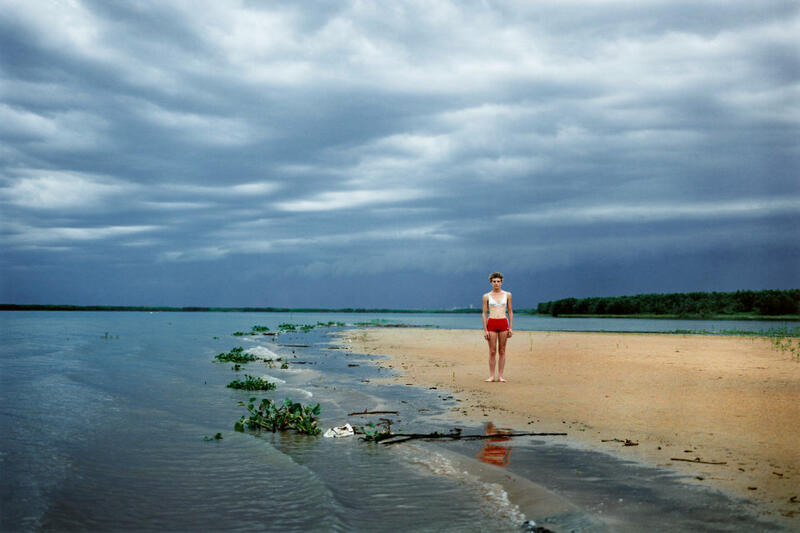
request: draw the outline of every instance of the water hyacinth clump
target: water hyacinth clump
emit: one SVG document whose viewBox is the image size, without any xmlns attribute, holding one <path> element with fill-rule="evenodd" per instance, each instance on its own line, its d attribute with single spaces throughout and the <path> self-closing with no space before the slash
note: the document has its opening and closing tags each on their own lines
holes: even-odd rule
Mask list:
<svg viewBox="0 0 800 533">
<path fill-rule="evenodd" d="M 260 325 L 256 325 L 251 328 L 251 331 L 246 333 L 242 331 L 237 331 L 232 334 L 234 336 L 244 336 L 246 335 L 255 336 L 259 334 L 265 335 L 269 335 L 269 327 Z"/>
<path fill-rule="evenodd" d="M 218 362 L 230 362 L 242 364 L 255 361 L 259 358 L 249 353 L 245 353 L 243 347 L 237 347 L 226 353 L 221 353 L 215 356 L 215 360 Z"/>
<path fill-rule="evenodd" d="M 249 416 L 242 416 L 239 421 L 235 423 L 234 429 L 241 432 L 246 428 L 256 430 L 264 429 L 272 431 L 292 429 L 302 434 L 317 435 L 322 432 L 317 426 L 317 416 L 320 412 L 320 405 L 303 405 L 288 398 L 280 405 L 269 399 L 265 398 L 256 406 L 255 404 L 256 398 L 252 397 L 247 405 Z"/>
<path fill-rule="evenodd" d="M 253 391 L 254 390 L 273 390 L 276 388 L 276 384 L 265 380 L 259 377 L 254 377 L 246 374 L 243 381 L 237 379 L 227 384 L 227 387 L 237 389 Z"/>
</svg>

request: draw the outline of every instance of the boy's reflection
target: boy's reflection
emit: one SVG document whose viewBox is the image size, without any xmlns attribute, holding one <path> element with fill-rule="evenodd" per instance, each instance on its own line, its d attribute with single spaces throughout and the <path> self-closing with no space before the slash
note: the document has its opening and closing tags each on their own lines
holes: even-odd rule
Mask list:
<svg viewBox="0 0 800 533">
<path fill-rule="evenodd" d="M 495 443 L 511 440 L 501 435 L 514 432 L 512 429 L 502 428 L 495 427 L 493 423 L 489 422 L 485 429 L 485 435 L 498 435 L 491 438 L 484 440 L 484 444 L 477 456 L 478 459 L 486 463 L 501 466 L 506 466 L 509 462 L 509 458 L 512 446 L 504 446 Z"/>
</svg>

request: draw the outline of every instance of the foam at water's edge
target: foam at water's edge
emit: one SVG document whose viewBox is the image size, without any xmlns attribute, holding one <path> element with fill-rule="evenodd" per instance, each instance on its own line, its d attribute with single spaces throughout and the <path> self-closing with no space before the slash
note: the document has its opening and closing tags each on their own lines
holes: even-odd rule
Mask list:
<svg viewBox="0 0 800 533">
<path fill-rule="evenodd" d="M 245 349 L 245 352 L 256 356 L 265 358 L 270 359 L 276 359 L 280 357 L 280 356 L 268 348 L 260 345 Z"/>
<path fill-rule="evenodd" d="M 260 378 L 270 382 L 281 384 L 287 383 L 286 382 L 286 381 L 282 379 L 266 374 L 262 374 Z"/>
<path fill-rule="evenodd" d="M 403 447 L 401 453 L 405 453 L 409 462 L 414 465 L 423 466 L 433 474 L 447 477 L 462 483 L 480 494 L 490 508 L 492 514 L 515 525 L 522 525 L 526 520 L 525 515 L 516 504 L 511 503 L 505 490 L 501 484 L 483 481 L 480 477 L 465 470 L 457 468 L 456 464 L 443 454 L 436 452 L 431 452 L 421 447 L 411 445 Z"/>
<path fill-rule="evenodd" d="M 282 390 L 287 391 L 297 391 L 301 393 L 307 397 L 305 398 L 312 398 L 313 396 L 312 392 L 309 391 L 304 389 L 298 388 L 287 388 Z"/>
<path fill-rule="evenodd" d="M 399 446 L 395 450 L 404 455 L 411 464 L 422 466 L 434 474 L 444 476 L 463 483 L 483 496 L 492 513 L 517 527 L 531 527 L 534 523 L 545 524 L 547 528 L 556 531 L 588 531 L 599 532 L 608 531 L 608 525 L 598 517 L 583 511 L 567 500 L 539 484 L 510 472 L 506 469 L 486 464 L 456 452 L 441 449 L 434 451 L 421 444 L 404 444 L 402 450 Z"/>
</svg>

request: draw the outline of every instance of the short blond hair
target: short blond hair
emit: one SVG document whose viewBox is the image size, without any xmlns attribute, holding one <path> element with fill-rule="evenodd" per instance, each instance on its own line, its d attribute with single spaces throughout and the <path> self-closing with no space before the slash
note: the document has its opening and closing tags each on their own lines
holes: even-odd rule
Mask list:
<svg viewBox="0 0 800 533">
<path fill-rule="evenodd" d="M 502 281 L 504 277 L 502 273 L 498 272 L 493 272 L 493 273 L 489 275 L 489 279 L 490 283 L 494 278 L 500 278 Z"/>
</svg>

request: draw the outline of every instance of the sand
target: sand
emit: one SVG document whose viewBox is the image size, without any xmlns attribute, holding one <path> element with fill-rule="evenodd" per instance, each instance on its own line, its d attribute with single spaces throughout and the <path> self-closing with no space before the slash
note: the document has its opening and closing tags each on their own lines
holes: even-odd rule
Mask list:
<svg viewBox="0 0 800 533">
<path fill-rule="evenodd" d="M 354 352 L 392 356 L 378 363 L 402 372 L 394 382 L 450 389 L 461 401 L 451 416 L 527 431 L 566 431 L 571 444 L 603 450 L 627 458 L 689 474 L 689 479 L 760 502 L 759 509 L 767 515 L 780 515 L 800 526 L 800 360 L 792 354 L 775 348 L 769 339 L 696 335 L 546 332 L 515 332 L 509 343 L 505 376 L 508 383 L 488 383 L 488 349 L 481 330 L 397 329 L 352 330 L 345 338 Z M 674 459 L 686 459 L 725 464 L 690 463 Z M 639 445 L 624 446 L 626 439 Z"/>
</svg>

